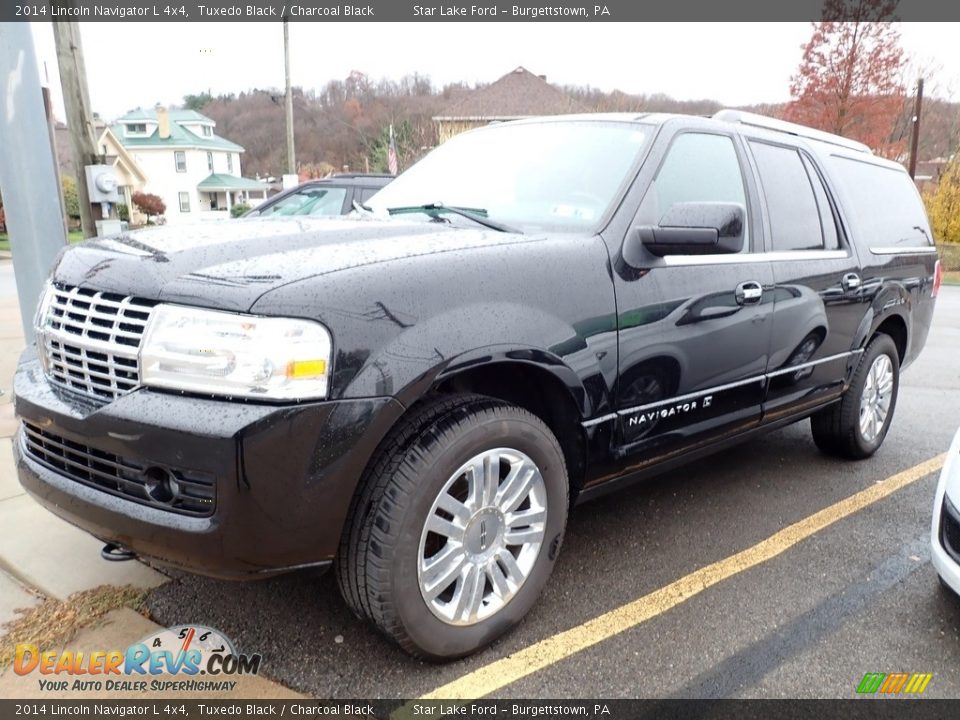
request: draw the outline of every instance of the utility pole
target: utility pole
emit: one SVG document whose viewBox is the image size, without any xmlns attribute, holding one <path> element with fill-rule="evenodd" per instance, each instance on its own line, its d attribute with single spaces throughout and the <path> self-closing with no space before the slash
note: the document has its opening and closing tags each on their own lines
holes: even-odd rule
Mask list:
<svg viewBox="0 0 960 720">
<path fill-rule="evenodd" d="M 100 162 L 91 112 L 79 26 L 76 22 L 57 22 L 52 23 L 71 148 L 77 173 L 77 187 L 79 199 L 81 226 L 84 238 L 96 236 L 96 228 L 89 197 L 85 167 Z"/>
<path fill-rule="evenodd" d="M 919 78 L 917 84 L 914 113 L 912 119 L 912 131 L 909 161 L 909 174 L 911 178 L 915 177 L 918 154 L 921 113 L 923 94 L 924 82 L 923 78 Z"/>
<path fill-rule="evenodd" d="M 66 234 L 60 210 L 60 188 L 56 179 L 56 162 L 50 142 L 30 24 L 17 22 L 0 22 L 0 84 L 0 98 L 5 99 L 0 108 L 0 185 L 11 243 L 14 273 L 24 336 L 28 344 L 33 338 L 33 318 L 41 291 L 57 255 L 66 243 Z"/>
<path fill-rule="evenodd" d="M 62 188 L 61 178 L 58 159 L 56 153 L 55 120 L 47 77 L 44 77 L 44 83 L 41 88 L 50 146 L 53 151 L 54 159 L 54 171 L 56 184 L 58 188 Z M 64 226 L 64 232 L 68 232 L 69 228 L 63 196 L 61 191 L 58 195 L 61 218 Z"/>
<path fill-rule="evenodd" d="M 283 27 L 284 56 L 285 66 L 285 88 L 286 92 L 285 103 L 286 120 L 287 174 L 296 174 L 293 121 L 293 110 L 290 65 L 289 36 L 289 25 L 288 18 L 283 18 Z"/>
</svg>

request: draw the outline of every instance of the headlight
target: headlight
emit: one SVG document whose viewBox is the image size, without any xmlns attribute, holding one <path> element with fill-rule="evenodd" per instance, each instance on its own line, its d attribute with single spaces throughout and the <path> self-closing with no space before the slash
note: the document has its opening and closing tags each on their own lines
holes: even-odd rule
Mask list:
<svg viewBox="0 0 960 720">
<path fill-rule="evenodd" d="M 286 400 L 323 398 L 327 394 L 331 355 L 331 339 L 327 330 L 318 323 L 302 320 L 260 317 L 161 304 L 155 307 L 149 322 L 140 355 L 141 381 L 143 385 L 233 397 Z"/>
<path fill-rule="evenodd" d="M 34 317 L 34 330 L 36 343 L 40 349 L 38 353 L 42 367 L 45 373 L 49 371 L 48 362 L 48 355 L 42 348 L 45 342 L 43 333 L 49 321 L 49 308 L 54 296 L 51 285 L 48 281 L 44 286 L 38 304 L 37 310 Z"/>
<path fill-rule="evenodd" d="M 53 297 L 52 287 L 49 281 L 44 284 L 39 298 L 37 309 L 34 316 L 34 330 L 38 333 L 46 327 L 48 316 L 49 306 Z"/>
</svg>

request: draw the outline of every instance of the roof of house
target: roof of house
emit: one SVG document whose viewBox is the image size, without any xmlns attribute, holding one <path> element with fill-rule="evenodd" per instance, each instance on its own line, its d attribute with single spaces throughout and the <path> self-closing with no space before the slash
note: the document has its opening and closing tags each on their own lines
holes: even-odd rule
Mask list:
<svg viewBox="0 0 960 720">
<path fill-rule="evenodd" d="M 212 119 L 194 110 L 186 109 L 170 109 L 167 111 L 171 121 L 178 122 L 190 122 L 215 123 Z M 147 109 L 137 108 L 118 118 L 116 122 L 123 123 L 129 122 L 146 121 L 156 122 L 158 118 L 156 109 Z"/>
<path fill-rule="evenodd" d="M 221 173 L 215 173 L 210 175 L 197 185 L 197 189 L 202 191 L 235 190 L 268 190 L 268 185 L 266 183 L 252 179 Z"/>
<path fill-rule="evenodd" d="M 157 111 L 138 109 L 128 113 L 117 120 L 111 128 L 118 141 L 128 148 L 171 147 L 197 147 L 207 149 L 227 150 L 243 152 L 244 147 L 215 134 L 208 136 L 201 136 L 183 127 L 180 123 L 214 123 L 211 119 L 193 110 L 168 110 L 169 117 L 170 137 L 160 139 L 158 127 L 149 135 L 131 137 L 125 135 L 123 126 L 135 122 L 157 122 Z"/>
<path fill-rule="evenodd" d="M 522 67 L 518 67 L 488 86 L 478 89 L 450 107 L 442 116 L 436 116 L 435 120 L 467 119 L 472 120 L 491 120 L 582 112 L 587 110 L 582 104 L 546 81 L 545 77 L 536 75 Z"/>
<path fill-rule="evenodd" d="M 108 136 L 112 139 L 112 144 L 117 148 L 117 154 L 114 156 L 106 155 L 106 161 L 113 166 L 121 165 L 128 173 L 136 176 L 142 182 L 146 182 L 146 176 L 138 164 L 129 152 L 117 138 L 110 127 L 104 127 L 101 135 L 98 144 L 102 144 Z"/>
</svg>

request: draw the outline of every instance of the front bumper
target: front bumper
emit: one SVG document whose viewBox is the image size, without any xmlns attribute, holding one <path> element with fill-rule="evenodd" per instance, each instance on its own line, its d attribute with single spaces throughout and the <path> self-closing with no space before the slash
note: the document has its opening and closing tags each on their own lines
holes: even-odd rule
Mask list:
<svg viewBox="0 0 960 720">
<path fill-rule="evenodd" d="M 21 357 L 14 383 L 16 413 L 21 420 L 73 447 L 71 442 L 143 467 L 153 467 L 213 479 L 216 500 L 210 513 L 199 517 L 111 494 L 39 459 L 28 450 L 22 424 L 13 447 L 20 480 L 25 489 L 52 512 L 102 540 L 118 544 L 142 556 L 205 575 L 238 579 L 328 563 L 334 558 L 353 493 L 374 450 L 404 409 L 393 398 L 373 398 L 277 406 L 206 399 L 140 389 L 102 406 L 93 405 L 49 384 L 31 347 Z"/>
</svg>

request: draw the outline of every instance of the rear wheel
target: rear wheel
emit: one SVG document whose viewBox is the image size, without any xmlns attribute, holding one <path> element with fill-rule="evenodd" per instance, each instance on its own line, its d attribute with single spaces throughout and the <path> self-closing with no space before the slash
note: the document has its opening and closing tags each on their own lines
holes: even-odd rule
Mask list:
<svg viewBox="0 0 960 720">
<path fill-rule="evenodd" d="M 337 563 L 338 580 L 345 599 L 358 615 L 368 618 L 411 654 L 430 659 L 449 659 L 466 655 L 488 644 L 519 622 L 537 600 L 553 568 L 566 523 L 568 484 L 562 451 L 552 433 L 539 418 L 524 410 L 493 399 L 477 396 L 462 396 L 431 402 L 418 410 L 386 441 L 368 471 L 343 537 Z"/>
<path fill-rule="evenodd" d="M 861 459 L 871 456 L 881 445 L 889 429 L 895 409 L 899 384 L 899 356 L 893 340 L 885 334 L 878 334 L 868 345 L 851 380 L 850 386 L 841 401 L 811 416 L 811 427 L 815 443 L 825 453 L 851 459 Z"/>
</svg>

